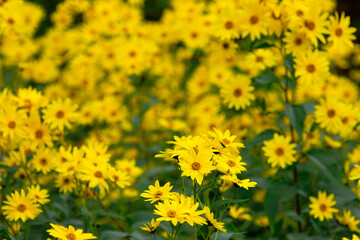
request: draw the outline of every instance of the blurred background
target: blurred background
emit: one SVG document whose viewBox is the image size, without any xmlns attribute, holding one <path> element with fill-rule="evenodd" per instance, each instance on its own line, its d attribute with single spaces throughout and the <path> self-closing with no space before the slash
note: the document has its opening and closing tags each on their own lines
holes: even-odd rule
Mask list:
<svg viewBox="0 0 360 240">
<path fill-rule="evenodd" d="M 360 0 L 337 0 L 337 8 L 340 13 L 343 11 L 347 14 L 346 15 L 351 17 L 351 25 L 360 30 Z M 169 7 L 169 0 L 145 0 L 144 9 L 146 19 L 154 21 L 158 20 L 161 16 L 162 12 L 164 8 Z M 39 30 L 39 34 L 43 33 L 46 28 L 50 25 L 50 15 L 56 8 L 57 4 L 64 0 L 31 0 L 29 1 L 37 3 L 41 5 L 46 9 L 47 13 L 47 18 L 43 21 L 42 25 Z M 360 31 L 357 31 L 356 34 L 357 38 L 356 42 L 360 42 Z"/>
</svg>

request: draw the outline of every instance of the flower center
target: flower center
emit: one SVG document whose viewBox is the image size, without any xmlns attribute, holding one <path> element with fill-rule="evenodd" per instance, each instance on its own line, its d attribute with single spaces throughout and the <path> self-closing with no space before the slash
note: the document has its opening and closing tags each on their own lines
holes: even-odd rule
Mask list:
<svg viewBox="0 0 360 240">
<path fill-rule="evenodd" d="M 227 164 L 231 167 L 234 167 L 236 165 L 234 161 L 233 160 L 229 160 L 228 162 L 227 160 Z"/>
<path fill-rule="evenodd" d="M 306 68 L 309 73 L 314 73 L 316 69 L 315 65 L 313 64 L 309 64 L 309 66 L 308 64 Z"/>
<path fill-rule="evenodd" d="M 315 28 L 315 23 L 312 21 L 307 21 L 306 19 L 305 24 L 305 26 L 310 30 L 314 30 Z"/>
<path fill-rule="evenodd" d="M 17 210 L 20 212 L 24 212 L 26 210 L 26 206 L 24 204 L 20 204 L 17 206 Z"/>
<path fill-rule="evenodd" d="M 102 178 L 103 176 L 102 172 L 98 171 L 97 170 L 94 174 L 94 176 L 98 178 Z"/>
<path fill-rule="evenodd" d="M 224 49 L 228 49 L 229 47 L 229 43 L 223 43 L 223 47 Z"/>
<path fill-rule="evenodd" d="M 197 38 L 198 36 L 199 35 L 195 32 L 192 32 L 191 37 L 193 38 Z"/>
<path fill-rule="evenodd" d="M 236 88 L 233 93 L 235 97 L 240 97 L 242 94 L 242 90 L 238 88 Z"/>
<path fill-rule="evenodd" d="M 10 18 L 7 20 L 7 22 L 9 25 L 13 25 L 15 23 L 14 19 Z"/>
<path fill-rule="evenodd" d="M 47 165 L 47 160 L 44 158 L 43 157 L 40 161 L 40 164 L 43 166 Z"/>
<path fill-rule="evenodd" d="M 68 178 L 64 178 L 63 181 L 64 184 L 66 185 L 70 183 L 70 179 Z"/>
<path fill-rule="evenodd" d="M 333 118 L 336 114 L 335 110 L 333 109 L 329 109 L 327 112 L 328 117 Z"/>
<path fill-rule="evenodd" d="M 255 15 L 253 15 L 252 17 L 251 15 L 250 22 L 252 25 L 253 25 L 257 23 L 258 23 L 259 19 L 259 17 Z"/>
<path fill-rule="evenodd" d="M 37 139 L 41 139 L 42 138 L 44 134 L 42 130 L 38 130 L 35 132 L 35 136 Z"/>
<path fill-rule="evenodd" d="M 8 126 L 10 129 L 14 129 L 16 127 L 16 123 L 14 121 L 10 121 L 8 124 Z"/>
<path fill-rule="evenodd" d="M 336 28 L 335 31 L 335 35 L 339 37 L 342 36 L 343 32 L 344 31 L 340 28 Z"/>
<path fill-rule="evenodd" d="M 64 112 L 60 110 L 56 112 L 56 117 L 60 119 L 61 118 L 63 118 L 65 114 L 64 113 Z"/>
<path fill-rule="evenodd" d="M 176 217 L 176 211 L 170 210 L 167 212 L 167 216 L 171 218 L 172 218 Z"/>
<path fill-rule="evenodd" d="M 200 163 L 196 162 L 193 162 L 195 163 L 191 163 L 193 164 L 191 165 L 193 170 L 200 170 L 200 166 L 201 168 Z"/>
<path fill-rule="evenodd" d="M 225 145 L 229 145 L 230 143 L 230 141 L 229 140 L 225 138 L 225 139 L 222 140 L 222 141 Z"/>
<path fill-rule="evenodd" d="M 160 191 L 158 191 L 154 193 L 154 197 L 157 198 L 159 198 L 164 194 Z"/>
<path fill-rule="evenodd" d="M 234 27 L 234 23 L 231 21 L 227 21 L 225 24 L 225 28 L 228 29 L 232 29 Z"/>
<path fill-rule="evenodd" d="M 324 204 L 320 204 L 319 209 L 320 207 L 320 211 L 325 212 L 327 210 L 327 206 Z"/>
<path fill-rule="evenodd" d="M 76 238 L 75 234 L 71 233 L 68 233 L 66 236 L 67 239 L 72 240 L 76 240 Z"/>
<path fill-rule="evenodd" d="M 297 47 L 298 46 L 302 44 L 303 40 L 301 37 L 297 37 L 296 39 L 295 37 L 294 43 Z"/>
<path fill-rule="evenodd" d="M 284 149 L 280 147 L 276 149 L 275 153 L 279 156 L 285 155 L 284 154 Z"/>
<path fill-rule="evenodd" d="M 301 10 L 297 10 L 296 13 L 296 15 L 300 17 L 304 15 L 304 12 Z"/>
<path fill-rule="evenodd" d="M 348 117 L 346 117 L 342 119 L 342 122 L 343 124 L 347 124 L 349 121 Z"/>
<path fill-rule="evenodd" d="M 257 56 L 256 58 L 256 62 L 263 62 L 264 61 L 264 57 L 262 56 Z"/>
</svg>

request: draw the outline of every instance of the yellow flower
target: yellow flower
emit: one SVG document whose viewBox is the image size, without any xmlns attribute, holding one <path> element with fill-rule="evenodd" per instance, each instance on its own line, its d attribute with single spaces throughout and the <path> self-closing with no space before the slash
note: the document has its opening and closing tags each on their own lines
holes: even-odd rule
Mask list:
<svg viewBox="0 0 360 240">
<path fill-rule="evenodd" d="M 96 239 L 96 237 L 92 235 L 94 234 L 88 233 L 83 233 L 83 230 L 81 229 L 74 230 L 76 229 L 73 226 L 69 225 L 68 228 L 63 227 L 63 226 L 51 223 L 50 224 L 52 228 L 52 229 L 47 230 L 50 236 L 54 237 L 60 240 L 70 240 L 68 239 L 75 240 L 81 240 Z"/>
<path fill-rule="evenodd" d="M 43 205 L 49 202 L 50 201 L 49 198 L 48 190 L 47 189 L 43 189 L 41 190 L 39 185 L 33 185 L 28 188 L 28 197 L 36 203 Z"/>
<path fill-rule="evenodd" d="M 2 210 L 4 211 L 4 214 L 8 220 L 12 221 L 16 221 L 20 219 L 24 222 L 29 219 L 33 219 L 38 216 L 41 212 L 40 205 L 34 202 L 33 199 L 26 195 L 24 190 L 22 189 L 20 194 L 17 190 L 9 196 L 8 194 L 7 199 L 4 203 L 5 205 L 2 206 Z"/>
<path fill-rule="evenodd" d="M 239 15 L 241 19 L 242 25 L 242 29 L 241 34 L 243 38 L 249 35 L 252 41 L 256 39 L 260 39 L 261 34 L 267 35 L 270 18 L 270 13 L 265 6 L 262 1 L 256 0 L 243 0 L 243 7 L 241 10 L 241 14 Z"/>
<path fill-rule="evenodd" d="M 108 164 L 98 164 L 96 167 L 94 164 L 90 163 L 84 163 L 79 171 L 83 173 L 78 177 L 82 180 L 90 182 L 89 183 L 89 187 L 92 188 L 99 187 L 101 192 L 105 191 L 103 190 L 108 190 L 109 186 L 106 180 L 108 179 Z"/>
<path fill-rule="evenodd" d="M 207 221 L 207 223 L 209 227 L 213 226 L 214 227 L 220 231 L 224 232 L 228 231 L 224 228 L 224 224 L 223 222 L 219 222 L 215 219 L 214 218 L 214 213 L 211 213 L 209 207 L 205 206 L 204 205 L 204 210 L 203 208 Z"/>
<path fill-rule="evenodd" d="M 342 240 L 360 240 L 360 239 L 357 235 L 353 234 L 351 239 L 349 239 L 345 237 L 342 238 Z"/>
<path fill-rule="evenodd" d="M 250 210 L 249 208 L 245 207 L 239 207 L 239 208 L 236 206 L 231 206 L 230 208 L 229 215 L 232 217 L 241 221 L 244 220 L 250 221 L 252 218 L 253 217 L 249 214 Z"/>
<path fill-rule="evenodd" d="M 303 33 L 298 31 L 295 31 L 291 32 L 287 32 L 286 31 L 284 40 L 285 44 L 285 47 L 287 51 L 287 53 L 292 53 L 293 56 L 298 56 L 311 49 L 311 43 L 309 39 L 307 39 L 305 33 Z"/>
<path fill-rule="evenodd" d="M 238 38 L 240 33 L 241 26 L 241 22 L 239 19 L 239 11 L 228 8 L 220 13 L 220 15 L 214 25 L 214 30 L 217 36 L 221 38 L 223 40 L 228 40 Z"/>
<path fill-rule="evenodd" d="M 310 197 L 311 204 L 309 205 L 310 211 L 310 215 L 314 216 L 314 218 L 319 218 L 320 221 L 324 221 L 324 219 L 328 220 L 333 218 L 333 213 L 338 213 L 336 212 L 340 211 L 332 206 L 336 205 L 336 201 L 333 200 L 334 196 L 334 194 L 330 194 L 328 197 L 325 191 L 318 191 L 318 198 L 311 196 Z"/>
<path fill-rule="evenodd" d="M 278 134 L 274 134 L 273 139 L 266 141 L 264 141 L 264 145 L 262 148 L 263 152 L 264 150 L 264 155 L 268 158 L 267 160 L 269 164 L 273 167 L 278 167 L 285 168 L 287 164 L 288 165 L 292 165 L 296 160 L 294 156 L 296 152 L 295 147 L 296 145 L 289 142 L 291 141 L 289 137 L 282 136 Z"/>
<path fill-rule="evenodd" d="M 7 105 L 9 106 L 4 106 L 4 108 L 0 109 L 0 132 L 2 132 L 2 136 L 4 137 L 8 137 L 11 139 L 15 137 L 19 137 L 24 138 L 26 137 L 26 127 L 25 122 L 27 118 L 26 113 L 26 111 L 21 109 L 19 110 L 18 111 L 14 105 Z"/>
<path fill-rule="evenodd" d="M 230 182 L 237 184 L 234 186 L 238 186 L 246 189 L 247 191 L 249 187 L 254 187 L 258 184 L 255 182 L 250 182 L 250 179 L 241 179 L 243 180 L 238 179 L 236 175 L 234 174 L 232 175 L 222 175 L 220 178 L 226 181 L 232 181 Z"/>
<path fill-rule="evenodd" d="M 72 104 L 70 99 L 67 99 L 63 100 L 59 99 L 55 101 L 52 101 L 48 106 L 47 104 L 47 108 L 43 110 L 44 116 L 44 122 L 48 124 L 49 124 L 50 128 L 53 129 L 58 129 L 61 131 L 63 131 L 65 127 L 70 129 L 71 125 L 70 122 L 73 122 L 77 120 L 77 115 L 76 110 L 77 106 L 76 104 Z"/>
<path fill-rule="evenodd" d="M 342 123 L 342 119 L 341 119 L 343 114 L 344 104 L 336 99 L 332 98 L 328 98 L 327 100 L 321 100 L 320 105 L 315 106 L 315 111 L 314 113 L 316 122 L 320 124 L 320 127 L 325 129 L 328 132 L 332 134 L 336 134 L 340 132 L 341 131 Z"/>
<path fill-rule="evenodd" d="M 237 110 L 245 108 L 251 104 L 251 101 L 255 99 L 255 97 L 252 92 L 254 89 L 253 85 L 252 87 L 250 78 L 246 75 L 240 75 L 240 74 L 233 77 L 232 77 L 226 82 L 224 84 L 221 88 L 220 93 L 221 97 L 224 99 L 224 103 L 227 104 L 229 108 L 233 108 L 233 107 Z"/>
<path fill-rule="evenodd" d="M 299 54 L 295 59 L 295 76 L 299 78 L 299 82 L 304 84 L 308 84 L 320 82 L 325 76 L 329 74 L 329 62 L 324 52 L 308 50 L 305 54 Z"/>
<path fill-rule="evenodd" d="M 353 232 L 360 232 L 360 228 L 359 230 L 358 225 L 360 223 L 360 219 L 356 219 L 355 216 L 352 215 L 351 210 L 349 210 L 343 209 L 343 214 L 341 215 L 339 214 L 335 215 L 336 218 L 338 222 L 342 225 L 346 226 Z"/>
<path fill-rule="evenodd" d="M 254 220 L 254 224 L 257 226 L 261 227 L 265 227 L 269 226 L 269 218 L 266 216 L 260 216 L 258 217 Z"/>
<path fill-rule="evenodd" d="M 184 204 L 180 203 L 177 201 L 173 201 L 165 200 L 162 204 L 161 202 L 156 205 L 155 206 L 154 214 L 157 215 L 162 216 L 158 218 L 155 220 L 159 222 L 164 221 L 171 221 L 174 226 L 177 225 L 178 222 L 183 223 L 187 217 L 190 210 L 184 207 Z"/>
<path fill-rule="evenodd" d="M 338 12 L 335 12 L 334 16 L 330 16 L 329 19 L 330 23 L 328 28 L 329 28 L 330 35 L 328 39 L 329 42 L 333 43 L 334 46 L 339 49 L 344 48 L 352 48 L 354 45 L 352 41 L 356 39 L 356 36 L 353 34 L 356 32 L 356 28 L 352 27 L 350 27 L 350 18 L 349 16 L 345 17 L 345 13 L 343 12 L 342 11 L 340 18 Z"/>
<path fill-rule="evenodd" d="M 160 186 L 159 182 L 157 179 L 154 186 L 152 185 L 149 186 L 149 190 L 145 190 L 140 196 L 148 199 L 144 200 L 147 201 L 152 201 L 149 203 L 152 203 L 160 200 L 164 201 L 165 199 L 169 199 L 171 195 L 171 192 L 170 192 L 173 187 L 174 186 L 170 186 L 170 182 L 167 182 L 164 186 Z"/>
<path fill-rule="evenodd" d="M 154 233 L 159 225 L 160 225 L 160 222 L 159 221 L 155 221 L 155 219 L 152 219 L 150 223 L 149 221 L 147 225 L 145 223 L 144 226 L 140 227 L 142 230 L 147 231 L 151 233 Z"/>
</svg>

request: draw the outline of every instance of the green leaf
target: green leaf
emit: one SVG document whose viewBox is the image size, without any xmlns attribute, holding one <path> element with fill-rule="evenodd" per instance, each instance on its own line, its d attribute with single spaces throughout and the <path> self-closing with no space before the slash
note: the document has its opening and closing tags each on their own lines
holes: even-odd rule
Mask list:
<svg viewBox="0 0 360 240">
<path fill-rule="evenodd" d="M 16 240 L 13 236 L 8 233 L 5 229 L 1 229 L 0 232 L 0 237 L 6 237 L 4 236 L 9 237 L 10 240 Z"/>
<path fill-rule="evenodd" d="M 128 234 L 124 232 L 112 230 L 106 230 L 101 233 L 101 239 L 123 239 L 128 236 Z"/>
<path fill-rule="evenodd" d="M 302 138 L 302 135 L 304 122 L 306 115 L 306 113 L 303 106 L 300 105 L 292 106 L 290 104 L 286 104 L 285 111 L 286 116 L 290 119 L 290 122 L 292 126 L 296 131 L 301 141 Z"/>
<path fill-rule="evenodd" d="M 314 102 L 307 102 L 300 104 L 303 106 L 306 113 L 307 114 L 311 114 L 315 112 L 315 106 L 318 104 Z"/>
<path fill-rule="evenodd" d="M 293 56 L 291 54 L 287 54 L 289 55 L 285 56 L 285 64 L 287 68 L 290 72 L 293 77 L 294 77 L 295 71 L 294 67 L 294 63 Z"/>
<path fill-rule="evenodd" d="M 324 150 L 320 149 L 312 149 L 306 154 L 309 159 L 316 164 L 326 177 L 330 180 L 336 182 L 341 182 L 342 177 L 339 168 L 339 166 L 337 166 L 336 160 L 333 155 L 332 155 Z"/>
<path fill-rule="evenodd" d="M 275 75 L 268 73 L 261 75 L 260 76 L 255 78 L 255 81 L 260 84 L 268 84 L 277 80 L 277 77 Z"/>
<path fill-rule="evenodd" d="M 229 203 L 234 204 L 244 202 L 249 200 L 247 199 L 231 199 L 233 200 L 227 199 L 229 200 L 219 200 L 214 203 L 212 207 L 212 209 L 216 209 L 221 206 L 229 204 Z"/>
<path fill-rule="evenodd" d="M 211 236 L 211 240 L 229 240 L 231 237 L 236 236 L 243 235 L 243 233 L 229 233 L 231 232 L 224 233 L 219 231 L 214 233 Z"/>
</svg>

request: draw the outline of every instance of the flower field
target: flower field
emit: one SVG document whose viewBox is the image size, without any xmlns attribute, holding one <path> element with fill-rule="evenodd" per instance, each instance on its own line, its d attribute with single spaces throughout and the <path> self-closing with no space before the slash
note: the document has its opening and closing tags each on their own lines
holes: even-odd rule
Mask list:
<svg viewBox="0 0 360 240">
<path fill-rule="evenodd" d="M 0 0 L 0 239 L 114 240 L 181 239 L 221 240 L 238 239 L 303 240 L 360 240 L 360 45 L 356 43 L 356 26 L 345 12 L 338 12 L 335 0 L 60 0 L 49 1 Z"/>
</svg>

